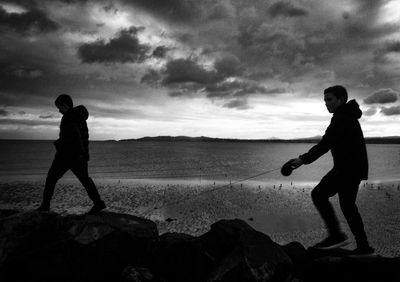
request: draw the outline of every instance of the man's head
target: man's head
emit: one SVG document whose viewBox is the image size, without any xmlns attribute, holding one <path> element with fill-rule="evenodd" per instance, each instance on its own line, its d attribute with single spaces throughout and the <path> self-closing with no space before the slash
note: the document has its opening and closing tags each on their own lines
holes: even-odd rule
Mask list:
<svg viewBox="0 0 400 282">
<path fill-rule="evenodd" d="M 347 91 L 343 86 L 337 85 L 328 88 L 324 90 L 324 100 L 327 108 L 330 113 L 334 113 L 338 107 L 339 107 L 347 102 L 348 96 Z"/>
<path fill-rule="evenodd" d="M 72 99 L 69 95 L 65 94 L 60 94 L 55 101 L 55 104 L 56 106 L 59 110 L 61 114 L 65 114 L 69 109 L 73 107 L 73 103 Z"/>
</svg>

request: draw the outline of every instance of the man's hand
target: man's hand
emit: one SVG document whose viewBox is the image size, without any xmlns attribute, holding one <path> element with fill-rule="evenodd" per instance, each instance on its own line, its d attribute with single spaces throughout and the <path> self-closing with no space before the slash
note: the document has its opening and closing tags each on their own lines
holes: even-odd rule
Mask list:
<svg viewBox="0 0 400 282">
<path fill-rule="evenodd" d="M 303 161 L 299 158 L 295 158 L 297 159 L 292 159 L 287 162 L 282 166 L 281 171 L 282 175 L 287 176 L 291 175 L 292 171 L 297 168 L 303 164 Z"/>
<path fill-rule="evenodd" d="M 294 158 L 296 159 L 292 159 L 290 160 L 292 168 L 295 169 L 299 167 L 304 164 L 302 160 L 299 158 Z"/>
</svg>

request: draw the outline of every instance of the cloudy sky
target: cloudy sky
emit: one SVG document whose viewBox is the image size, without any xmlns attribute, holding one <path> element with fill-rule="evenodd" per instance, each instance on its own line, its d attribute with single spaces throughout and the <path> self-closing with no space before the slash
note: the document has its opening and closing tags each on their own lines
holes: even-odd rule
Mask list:
<svg viewBox="0 0 400 282">
<path fill-rule="evenodd" d="M 54 99 L 61 93 L 71 94 L 76 105 L 82 104 L 88 107 L 90 135 L 93 140 L 136 138 L 147 136 L 170 135 L 205 136 L 227 138 L 296 138 L 322 135 L 330 119 L 323 102 L 323 89 L 339 83 L 347 88 L 351 99 L 356 99 L 364 112 L 361 122 L 366 136 L 400 136 L 400 0 L 343 0 L 331 1 L 309 0 L 148 0 L 36 0 L 0 1 L 0 138 L 57 139 L 60 114 L 54 106 Z"/>
</svg>

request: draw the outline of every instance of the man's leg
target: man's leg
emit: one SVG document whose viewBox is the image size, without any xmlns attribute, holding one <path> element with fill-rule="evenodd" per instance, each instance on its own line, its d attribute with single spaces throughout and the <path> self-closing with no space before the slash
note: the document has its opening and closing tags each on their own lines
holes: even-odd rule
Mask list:
<svg viewBox="0 0 400 282">
<path fill-rule="evenodd" d="M 339 200 L 342 212 L 347 221 L 350 228 L 355 238 L 358 247 L 368 247 L 369 245 L 366 234 L 364 229 L 364 225 L 360 214 L 356 205 L 356 200 L 360 181 L 352 179 L 347 179 L 347 183 L 343 184 L 343 186 L 339 192 Z"/>
<path fill-rule="evenodd" d="M 104 205 L 104 203 L 101 199 L 95 184 L 88 174 L 88 163 L 87 161 L 82 159 L 77 159 L 79 160 L 74 160 L 74 161 L 71 167 L 71 170 L 76 176 L 84 187 L 90 199 L 93 201 L 94 205 Z"/>
<path fill-rule="evenodd" d="M 335 195 L 338 191 L 338 180 L 336 176 L 330 171 L 326 176 L 324 176 L 318 185 L 312 190 L 311 194 L 313 202 L 315 206 L 319 212 L 324 222 L 328 232 L 328 236 L 336 236 L 342 234 L 338 220 L 333 207 L 331 203 L 329 202 L 329 198 Z"/>
<path fill-rule="evenodd" d="M 57 182 L 68 170 L 69 169 L 68 162 L 57 155 L 56 155 L 48 172 L 45 184 L 45 188 L 43 194 L 43 199 L 42 203 L 38 209 L 39 210 L 44 211 L 48 211 L 50 208 L 50 202 L 52 197 L 54 193 L 55 186 Z"/>
</svg>

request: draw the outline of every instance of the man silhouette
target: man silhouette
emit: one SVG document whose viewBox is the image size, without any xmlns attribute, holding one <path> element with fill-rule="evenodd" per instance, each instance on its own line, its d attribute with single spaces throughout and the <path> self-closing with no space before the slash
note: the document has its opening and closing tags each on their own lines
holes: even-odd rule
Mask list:
<svg viewBox="0 0 400 282">
<path fill-rule="evenodd" d="M 56 149 L 56 154 L 47 176 L 43 196 L 43 200 L 38 210 L 41 211 L 50 211 L 50 202 L 53 195 L 56 183 L 68 170 L 71 170 L 83 185 L 90 199 L 93 201 L 94 205 L 88 213 L 96 213 L 107 207 L 101 199 L 97 189 L 93 181 L 88 174 L 89 146 L 89 138 L 88 129 L 86 121 L 89 115 L 87 109 L 81 105 L 74 108 L 72 98 L 68 95 L 62 94 L 55 100 L 55 104 L 59 111 L 63 116 L 61 120 L 60 127 L 59 139 L 54 142 Z"/>
<path fill-rule="evenodd" d="M 297 168 L 303 164 L 310 164 L 330 150 L 333 157 L 334 167 L 322 179 L 318 185 L 312 190 L 311 194 L 313 202 L 325 223 L 328 233 L 327 238 L 315 245 L 314 248 L 325 249 L 331 249 L 349 244 L 348 237 L 342 232 L 334 210 L 328 199 L 338 193 L 340 206 L 346 220 L 355 238 L 357 244 L 357 248 L 351 252 L 357 255 L 365 255 L 374 253 L 374 249 L 369 245 L 365 231 L 363 222 L 356 205 L 356 199 L 360 182 L 362 180 L 366 180 L 368 176 L 368 160 L 365 142 L 362 130 L 358 121 L 362 114 L 356 101 L 354 100 L 347 102 L 348 96 L 346 89 L 342 86 L 337 85 L 325 89 L 324 94 L 324 100 L 328 111 L 333 114 L 330 124 L 320 142 L 314 146 L 306 153 L 301 155 L 298 158 L 288 161 L 293 169 Z"/>
</svg>

